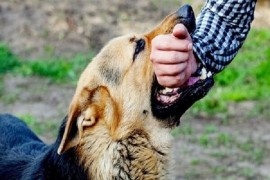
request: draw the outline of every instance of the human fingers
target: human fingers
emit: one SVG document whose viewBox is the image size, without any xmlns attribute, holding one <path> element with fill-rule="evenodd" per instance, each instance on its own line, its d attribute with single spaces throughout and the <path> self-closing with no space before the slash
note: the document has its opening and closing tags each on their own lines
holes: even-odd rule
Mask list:
<svg viewBox="0 0 270 180">
<path fill-rule="evenodd" d="M 171 51 L 178 51 L 187 52 L 191 50 L 192 50 L 192 43 L 191 39 L 180 39 L 171 34 L 166 34 L 168 35 L 159 35 L 155 37 L 152 41 L 152 46 L 151 44 L 152 50 L 152 51 L 156 50 Z"/>
<path fill-rule="evenodd" d="M 186 83 L 188 78 L 187 79 L 186 74 L 182 73 L 177 75 L 171 76 L 156 76 L 157 80 L 161 86 L 172 88 L 175 88 L 180 87 L 184 84 Z"/>
<path fill-rule="evenodd" d="M 151 62 L 152 61 L 155 65 L 155 63 L 162 64 L 173 64 L 182 63 L 188 61 L 190 53 L 185 52 L 173 51 L 169 51 L 153 50 L 150 55 Z"/>
<path fill-rule="evenodd" d="M 176 76 L 182 73 L 186 73 L 185 72 L 188 65 L 188 63 L 186 62 L 182 63 L 176 64 L 155 64 L 154 67 L 153 65 L 156 76 Z"/>
</svg>

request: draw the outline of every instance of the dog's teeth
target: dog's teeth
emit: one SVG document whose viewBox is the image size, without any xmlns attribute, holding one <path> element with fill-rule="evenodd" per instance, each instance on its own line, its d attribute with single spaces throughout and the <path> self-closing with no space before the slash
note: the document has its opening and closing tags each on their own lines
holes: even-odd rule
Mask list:
<svg viewBox="0 0 270 180">
<path fill-rule="evenodd" d="M 210 71 L 207 73 L 207 77 L 211 77 L 212 75 L 212 73 Z"/>
<path fill-rule="evenodd" d="M 167 93 L 173 92 L 174 89 L 168 88 L 166 87 L 162 92 L 166 94 Z"/>
<path fill-rule="evenodd" d="M 172 93 L 176 90 L 174 88 L 170 88 L 166 87 L 166 88 L 159 91 L 160 94 L 165 94 L 163 95 L 167 94 Z"/>
<path fill-rule="evenodd" d="M 202 80 L 206 79 L 206 75 L 204 74 L 203 73 L 200 77 L 201 81 Z"/>
<path fill-rule="evenodd" d="M 202 72 L 200 73 L 202 73 L 200 77 L 201 80 L 203 80 L 207 78 L 207 72 L 205 68 L 202 68 Z"/>
</svg>

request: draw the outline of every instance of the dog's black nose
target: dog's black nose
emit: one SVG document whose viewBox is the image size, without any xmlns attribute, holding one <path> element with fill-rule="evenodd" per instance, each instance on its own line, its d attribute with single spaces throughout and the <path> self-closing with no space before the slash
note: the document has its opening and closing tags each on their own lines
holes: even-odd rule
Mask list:
<svg viewBox="0 0 270 180">
<path fill-rule="evenodd" d="M 184 24 L 185 25 L 189 32 L 190 33 L 191 33 L 195 30 L 196 26 L 195 17 L 193 9 L 190 5 L 186 4 L 179 8 L 177 12 L 182 24 Z"/>
</svg>

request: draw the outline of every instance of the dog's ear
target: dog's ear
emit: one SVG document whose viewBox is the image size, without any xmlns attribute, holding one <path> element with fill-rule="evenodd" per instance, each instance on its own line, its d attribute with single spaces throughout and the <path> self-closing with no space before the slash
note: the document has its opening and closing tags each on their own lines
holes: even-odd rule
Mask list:
<svg viewBox="0 0 270 180">
<path fill-rule="evenodd" d="M 107 106 L 111 104 L 108 102 L 110 99 L 109 93 L 105 87 L 99 87 L 92 90 L 84 87 L 78 97 L 74 97 L 69 110 L 67 122 L 61 142 L 57 152 L 61 154 L 69 149 L 78 145 L 83 134 L 84 127 L 89 127 L 94 126 L 99 120 L 102 115 L 106 105 Z"/>
</svg>

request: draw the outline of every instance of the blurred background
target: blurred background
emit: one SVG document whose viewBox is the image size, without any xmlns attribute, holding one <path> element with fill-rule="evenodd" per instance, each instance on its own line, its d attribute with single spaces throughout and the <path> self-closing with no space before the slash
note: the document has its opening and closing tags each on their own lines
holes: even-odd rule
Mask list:
<svg viewBox="0 0 270 180">
<path fill-rule="evenodd" d="M 0 113 L 11 113 L 23 119 L 46 143 L 52 143 L 57 133 L 58 127 L 66 113 L 76 86 L 76 82 L 82 70 L 105 43 L 115 36 L 133 32 L 142 32 L 150 29 L 158 23 L 168 14 L 174 11 L 182 4 L 189 3 L 194 7 L 197 16 L 204 2 L 203 0 L 188 0 L 184 1 L 174 0 L 141 0 L 135 1 L 117 0 L 1 0 L 0 5 Z M 269 73 L 270 65 L 270 0 L 258 0 L 254 21 L 249 35 L 243 47 L 233 62 L 221 73 L 215 77 L 216 85 L 205 99 L 195 104 L 182 118 L 181 126 L 172 132 L 175 138 L 174 142 L 173 157 L 175 163 L 172 177 L 179 179 L 270 179 L 270 77 Z"/>
</svg>

